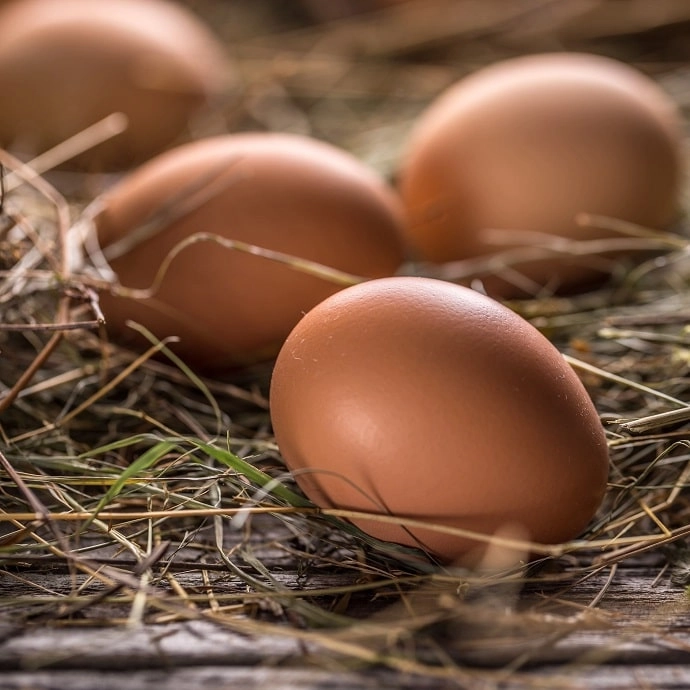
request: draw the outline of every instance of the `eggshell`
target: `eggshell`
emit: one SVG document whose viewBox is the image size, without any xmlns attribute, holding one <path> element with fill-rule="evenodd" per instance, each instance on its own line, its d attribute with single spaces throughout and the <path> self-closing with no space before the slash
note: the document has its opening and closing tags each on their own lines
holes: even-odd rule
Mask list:
<svg viewBox="0 0 690 690">
<path fill-rule="evenodd" d="M 0 12 L 0 92 L 4 96 L 0 115 L 0 143 L 24 155 L 37 155 L 116 111 L 128 116 L 129 128 L 108 143 L 98 146 L 71 163 L 95 169 L 121 168 L 151 157 L 182 135 L 191 118 L 227 87 L 227 66 L 223 48 L 209 28 L 179 4 L 160 0 L 24 0 L 3 6 Z"/>
<path fill-rule="evenodd" d="M 409 234 L 422 260 L 445 262 L 484 256 L 513 246 L 542 247 L 542 261 L 522 261 L 514 267 L 535 284 L 534 288 L 568 289 L 601 277 L 611 269 L 610 257 L 576 258 L 566 247 L 543 255 L 543 246 L 552 237 L 579 240 L 620 237 L 616 232 L 577 225 L 579 213 L 599 214 L 653 228 L 666 228 L 678 215 L 682 172 L 681 153 L 683 134 L 678 111 L 671 99 L 649 78 L 625 64 L 596 55 L 564 53 L 526 56 L 503 61 L 475 72 L 449 88 L 420 117 L 410 135 L 400 174 L 401 192 L 409 214 Z M 502 281 L 488 281 L 495 295 L 512 296 L 525 291 Z M 487 232 L 496 230 L 509 231 L 500 238 Z"/>
<path fill-rule="evenodd" d="M 200 231 L 306 259 L 362 277 L 377 277 L 394 274 L 404 259 L 402 235 L 403 213 L 398 196 L 377 174 L 349 154 L 328 144 L 296 135 L 254 133 L 215 137 L 184 145 L 155 158 L 124 179 L 103 198 L 103 210 L 95 219 L 100 245 L 112 254 L 121 239 L 133 241 L 132 248 L 109 262 L 124 287 L 149 288 L 166 257 L 181 242 Z M 274 357 L 289 331 L 309 308 L 344 286 L 263 257 L 245 254 L 206 240 L 185 248 L 172 262 L 159 289 L 151 299 L 132 299 L 103 292 L 100 300 L 111 333 L 125 342 L 134 333 L 124 325 L 129 318 L 146 326 L 159 337 L 180 336 L 181 342 L 174 348 L 191 363 L 210 370 Z M 136 228 L 157 227 L 152 236 L 138 241 Z"/>
<path fill-rule="evenodd" d="M 577 536 L 596 512 L 605 491 L 608 471 L 607 443 L 596 410 L 584 387 L 555 347 L 529 323 L 493 299 L 464 287 L 429 278 L 395 277 L 374 280 L 346 289 L 324 301 L 306 315 L 288 337 L 276 361 L 270 392 L 271 419 L 281 454 L 304 492 L 319 506 L 395 516 L 491 535 L 497 532 L 522 533 L 539 543 L 559 543 Z M 481 541 L 420 528 L 356 518 L 352 521 L 374 537 L 426 549 L 446 561 L 474 563 L 485 550 Z"/>
</svg>

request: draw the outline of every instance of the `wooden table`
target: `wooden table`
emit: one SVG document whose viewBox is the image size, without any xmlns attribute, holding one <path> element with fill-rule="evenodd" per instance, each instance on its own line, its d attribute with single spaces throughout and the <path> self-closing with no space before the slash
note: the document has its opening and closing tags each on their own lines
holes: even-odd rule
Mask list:
<svg viewBox="0 0 690 690">
<path fill-rule="evenodd" d="M 399 601 L 389 607 L 376 602 L 377 596 L 368 592 L 353 598 L 350 607 L 363 623 L 377 624 L 377 631 L 366 638 L 364 629 L 326 632 L 300 628 L 259 615 L 259 621 L 217 614 L 208 608 L 172 622 L 129 624 L 124 616 L 104 626 L 98 619 L 98 603 L 82 619 L 76 614 L 67 621 L 41 622 L 41 612 L 37 610 L 34 624 L 0 626 L 0 688 L 46 690 L 55 688 L 116 690 L 193 687 L 314 690 L 321 687 L 438 690 L 442 688 L 569 688 L 610 689 L 690 687 L 690 600 L 676 570 L 665 569 L 658 555 L 645 562 L 608 567 L 583 578 L 568 569 L 538 576 L 516 593 L 512 586 L 479 588 L 476 594 L 457 596 L 457 587 L 449 585 L 423 600 L 412 589 L 407 599 L 418 614 L 432 613 L 429 625 L 411 624 L 409 633 L 400 634 L 400 623 L 406 616 Z M 0 572 L 1 598 L 31 597 L 35 604 L 37 587 L 56 594 L 74 591 L 75 583 L 70 574 L 18 567 Z M 241 592 L 247 588 L 220 571 L 209 574 L 214 593 Z M 176 573 L 176 582 L 189 593 L 210 585 L 198 572 Z M 344 576 L 325 573 L 304 585 L 305 589 L 331 586 Z M 286 586 L 295 587 L 296 574 L 285 570 L 281 577 Z M 367 650 L 380 655 L 380 662 L 361 658 Z M 393 638 L 397 634 L 397 644 L 384 638 L 387 625 Z M 166 589 L 160 583 L 151 592 Z M 443 608 L 448 615 L 435 617 Z"/>
</svg>

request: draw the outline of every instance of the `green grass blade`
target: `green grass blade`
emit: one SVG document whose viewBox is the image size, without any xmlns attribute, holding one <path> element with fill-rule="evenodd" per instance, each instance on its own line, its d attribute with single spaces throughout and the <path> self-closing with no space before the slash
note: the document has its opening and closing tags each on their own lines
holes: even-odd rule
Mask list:
<svg viewBox="0 0 690 690">
<path fill-rule="evenodd" d="M 197 439 L 185 439 L 200 450 L 224 465 L 233 469 L 272 495 L 285 501 L 290 505 L 297 507 L 313 507 L 312 503 L 302 496 L 294 492 L 274 478 L 260 470 L 250 463 L 229 451 Z"/>
</svg>

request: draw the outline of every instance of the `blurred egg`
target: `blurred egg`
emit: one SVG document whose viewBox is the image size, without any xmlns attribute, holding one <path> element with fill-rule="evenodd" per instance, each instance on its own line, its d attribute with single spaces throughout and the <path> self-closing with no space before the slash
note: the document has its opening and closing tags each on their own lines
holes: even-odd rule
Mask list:
<svg viewBox="0 0 690 690">
<path fill-rule="evenodd" d="M 370 281 L 342 290 L 311 310 L 291 332 L 277 358 L 270 388 L 271 420 L 282 456 L 306 495 L 319 506 L 392 516 L 403 521 L 396 524 L 358 517 L 351 521 L 376 538 L 425 549 L 447 562 L 477 562 L 486 545 L 471 538 L 404 524 L 404 518 L 491 535 L 498 533 L 526 534 L 537 543 L 557 543 L 577 537 L 597 511 L 605 491 L 608 471 L 607 443 L 596 410 L 579 379 L 554 346 L 528 322 L 494 300 L 471 289 L 431 278 L 393 277 Z"/>
<path fill-rule="evenodd" d="M 127 130 L 79 157 L 77 163 L 90 169 L 118 169 L 153 156 L 181 136 L 194 115 L 227 87 L 227 68 L 223 49 L 209 28 L 179 4 L 162 0 L 17 0 L 0 9 L 0 91 L 3 95 L 3 106 L 0 110 L 0 144 L 25 156 L 37 155 L 117 111 L 126 114 L 129 124 Z"/>
<path fill-rule="evenodd" d="M 151 287 L 167 256 L 194 233 L 208 233 L 320 263 L 356 276 L 377 277 L 394 274 L 404 259 L 402 235 L 403 213 L 397 194 L 374 172 L 344 151 L 325 143 L 297 135 L 256 133 L 213 137 L 182 146 L 160 155 L 129 175 L 103 197 L 103 209 L 95 218 L 97 237 L 121 286 L 140 289 Z M 142 324 L 160 338 L 179 335 L 181 342 L 173 349 L 203 369 L 219 369 L 274 357 L 287 334 L 305 312 L 344 285 L 325 278 L 307 274 L 290 265 L 223 247 L 211 240 L 191 244 L 176 255 L 152 298 L 131 298 L 103 292 L 100 299 L 110 333 L 125 343 L 136 334 L 125 327 L 128 318 Z"/>
<path fill-rule="evenodd" d="M 487 277 L 488 292 L 502 297 L 534 293 L 544 287 L 552 291 L 579 288 L 606 275 L 611 268 L 611 255 L 575 256 L 567 240 L 621 239 L 616 230 L 582 226 L 577 220 L 581 213 L 600 215 L 655 229 L 666 228 L 679 216 L 683 130 L 675 103 L 649 78 L 623 63 L 594 55 L 565 53 L 526 56 L 507 60 L 482 69 L 451 86 L 421 116 L 412 130 L 400 172 L 400 190 L 409 215 L 409 234 L 420 259 L 439 263 L 481 257 L 513 247 L 528 247 L 528 252 L 512 253 L 517 262 L 497 269 L 504 280 Z"/>
</svg>

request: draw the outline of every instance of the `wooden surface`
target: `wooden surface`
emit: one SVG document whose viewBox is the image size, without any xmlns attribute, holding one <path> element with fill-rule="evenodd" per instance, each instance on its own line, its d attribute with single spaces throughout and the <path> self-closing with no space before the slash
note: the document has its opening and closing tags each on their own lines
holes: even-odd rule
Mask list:
<svg viewBox="0 0 690 690">
<path fill-rule="evenodd" d="M 397 649 L 379 635 L 372 636 L 368 646 L 387 656 L 391 665 L 354 662 L 339 646 L 341 642 L 363 644 L 352 632 L 310 633 L 287 625 L 264 632 L 246 632 L 224 620 L 193 619 L 164 624 L 128 626 L 125 621 L 104 628 L 92 620 L 0 627 L 0 688 L 23 689 L 150 688 L 160 690 L 185 687 L 301 689 L 333 688 L 363 690 L 369 688 L 434 689 L 458 687 L 485 688 L 680 688 L 690 687 L 690 601 L 683 586 L 671 581 L 671 572 L 662 573 L 657 563 L 606 569 L 581 581 L 526 585 L 518 595 L 501 591 L 482 595 L 475 601 L 461 601 L 447 620 L 413 632 Z M 70 590 L 74 583 L 67 573 L 56 573 L 37 579 L 25 574 L 34 584 L 23 584 L 17 573 L 0 572 L 0 588 L 4 599 L 35 591 L 35 583 L 54 592 Z M 385 624 L 390 611 L 382 607 L 370 619 Z M 192 588 L 194 575 L 180 581 L 187 588 Z M 366 613 L 366 597 L 355 604 Z M 421 605 L 426 610 L 435 603 L 432 598 Z M 423 665 L 413 669 L 411 659 Z M 409 599 L 415 606 L 414 591 Z"/>
</svg>

